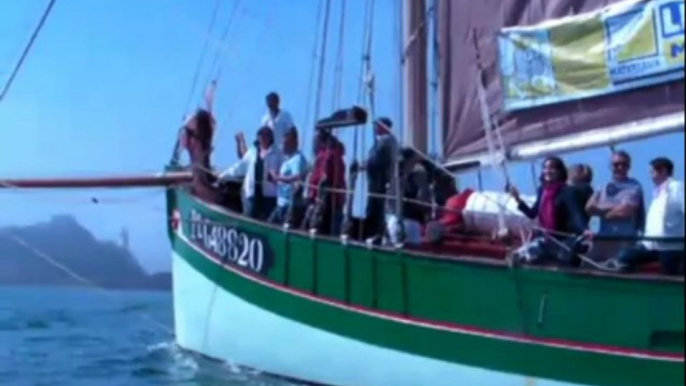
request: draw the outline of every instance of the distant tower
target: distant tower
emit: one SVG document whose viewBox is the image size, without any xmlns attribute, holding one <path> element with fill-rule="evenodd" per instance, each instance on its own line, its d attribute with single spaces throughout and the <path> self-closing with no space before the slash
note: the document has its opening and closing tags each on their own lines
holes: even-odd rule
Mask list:
<svg viewBox="0 0 686 386">
<path fill-rule="evenodd" d="M 125 228 L 123 228 L 121 232 L 121 245 L 125 250 L 129 250 L 129 241 L 130 243 L 129 233 L 127 229 Z"/>
</svg>

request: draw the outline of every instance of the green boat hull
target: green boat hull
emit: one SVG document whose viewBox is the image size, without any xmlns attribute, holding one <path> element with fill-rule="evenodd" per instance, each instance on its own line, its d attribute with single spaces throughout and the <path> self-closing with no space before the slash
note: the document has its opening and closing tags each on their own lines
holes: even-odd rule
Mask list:
<svg viewBox="0 0 686 386">
<path fill-rule="evenodd" d="M 502 261 L 456 256 L 445 258 L 404 250 L 373 249 L 261 224 L 197 200 L 181 188 L 168 191 L 169 233 L 174 253 L 174 282 L 177 337 L 181 346 L 215 358 L 306 381 L 344 386 L 377 385 L 381 370 L 389 380 L 397 376 L 397 384 L 427 385 L 443 373 L 442 385 L 488 384 L 629 386 L 676 385 L 684 384 L 684 286 L 682 280 L 619 277 L 532 267 L 510 267 Z M 373 368 L 348 369 L 356 375 L 324 372 L 318 360 L 323 355 L 333 355 L 329 367 L 348 350 L 367 353 Z M 228 309 L 240 310 L 270 327 L 258 332 L 230 331 L 241 316 Z M 299 347 L 310 347 L 296 360 L 274 352 L 290 344 L 295 357 Z M 387 364 L 394 361 L 412 366 L 434 368 L 433 374 Z M 270 330 L 281 327 L 305 336 L 285 337 Z M 269 335 L 268 347 L 252 347 Z M 330 337 L 331 345 L 322 342 L 320 333 Z M 470 383 L 455 377 L 472 377 L 479 380 Z M 498 381 L 485 382 L 489 376 Z"/>
</svg>

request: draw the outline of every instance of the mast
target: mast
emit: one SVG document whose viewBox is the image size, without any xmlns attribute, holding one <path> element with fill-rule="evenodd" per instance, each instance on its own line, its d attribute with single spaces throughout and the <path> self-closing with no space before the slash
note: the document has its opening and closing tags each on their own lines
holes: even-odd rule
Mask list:
<svg viewBox="0 0 686 386">
<path fill-rule="evenodd" d="M 403 0 L 403 14 L 402 19 L 403 43 L 402 66 L 405 89 L 403 97 L 404 135 L 404 145 L 412 147 L 424 154 L 428 154 L 428 68 L 427 42 L 428 38 L 427 32 L 428 28 L 426 0 Z"/>
</svg>

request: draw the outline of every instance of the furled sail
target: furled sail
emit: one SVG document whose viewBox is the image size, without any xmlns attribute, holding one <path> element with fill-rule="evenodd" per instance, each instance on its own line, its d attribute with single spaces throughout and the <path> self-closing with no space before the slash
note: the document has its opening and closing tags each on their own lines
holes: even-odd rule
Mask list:
<svg viewBox="0 0 686 386">
<path fill-rule="evenodd" d="M 503 144 L 512 158 L 531 158 L 547 154 L 604 145 L 684 129 L 684 0 L 438 0 L 441 80 L 441 124 L 443 131 L 444 158 L 453 166 L 478 160 L 487 153 L 483 116 L 478 96 L 481 78 L 490 116 L 502 135 Z"/>
</svg>

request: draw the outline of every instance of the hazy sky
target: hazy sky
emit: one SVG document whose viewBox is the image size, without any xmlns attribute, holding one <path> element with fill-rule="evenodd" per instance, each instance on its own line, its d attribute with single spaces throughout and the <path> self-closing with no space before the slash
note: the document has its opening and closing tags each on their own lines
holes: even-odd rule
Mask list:
<svg viewBox="0 0 686 386">
<path fill-rule="evenodd" d="M 23 176 L 76 176 L 100 174 L 152 173 L 160 171 L 168 160 L 187 101 L 214 5 L 216 0 L 59 0 L 11 92 L 0 106 L 0 178 Z M 297 126 L 305 127 L 313 45 L 317 29 L 318 0 L 223 0 L 217 25 L 209 40 L 210 50 L 193 101 L 197 104 L 210 75 L 210 68 L 234 4 L 239 7 L 222 51 L 222 74 L 216 108 L 220 126 L 215 150 L 215 165 L 224 167 L 235 159 L 233 136 L 237 129 L 254 132 L 264 112 L 264 95 L 273 89 L 283 96 L 283 107 L 293 113 Z M 115 240 L 123 227 L 130 228 L 133 251 L 151 271 L 169 268 L 169 248 L 165 234 L 164 199 L 162 190 L 113 191 L 0 192 L 0 225 L 34 223 L 60 213 L 72 213 L 99 237 Z M 374 28 L 375 48 L 373 56 L 377 73 L 377 113 L 398 118 L 398 0 L 378 0 Z M 0 1 L 0 84 L 6 80 L 48 0 Z M 348 0 L 345 33 L 342 105 L 357 103 L 365 0 Z M 678 176 L 683 179 L 684 135 L 680 134 L 625 146 L 636 157 L 635 175 L 648 186 L 646 163 L 654 156 L 668 154 L 678 163 Z M 331 112 L 341 3 L 334 0 L 323 97 L 323 112 Z M 595 166 L 599 182 L 608 178 L 607 148 L 568 157 L 568 161 L 584 161 Z M 530 166 L 522 165 L 512 169 L 525 190 L 532 188 Z M 501 180 L 487 172 L 483 176 L 488 187 L 501 189 Z M 462 180 L 461 186 L 475 186 L 473 175 Z M 101 204 L 91 205 L 90 197 L 99 197 Z"/>
<path fill-rule="evenodd" d="M 155 173 L 167 163 L 184 112 L 216 0 L 59 0 L 6 100 L 0 106 L 0 178 L 20 176 L 74 176 L 96 174 Z M 235 3 L 239 7 L 222 50 L 222 73 L 216 108 L 220 124 L 214 163 L 222 167 L 235 160 L 234 132 L 239 128 L 253 133 L 265 112 L 264 96 L 273 89 L 282 95 L 283 107 L 293 113 L 297 125 L 304 126 L 319 5 L 318 0 L 223 0 L 194 102 L 200 102 L 221 37 Z M 151 270 L 168 267 L 169 250 L 165 234 L 164 202 L 162 191 L 128 191 L 0 192 L 0 224 L 23 224 L 44 220 L 56 213 L 73 213 L 100 237 L 115 239 L 124 225 L 130 229 L 133 249 Z M 378 111 L 393 117 L 397 116 L 397 44 L 395 0 L 378 0 L 375 28 L 374 64 L 377 69 Z M 0 1 L 0 82 L 5 82 L 46 5 L 47 0 Z M 363 36 L 364 0 L 349 0 L 345 35 L 343 104 L 357 102 Z M 341 2 L 334 1 L 322 111 L 331 112 L 334 64 L 337 52 Z M 100 197 L 103 204 L 93 205 L 88 202 L 92 196 Z"/>
</svg>

